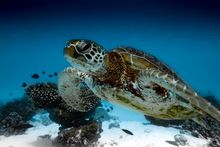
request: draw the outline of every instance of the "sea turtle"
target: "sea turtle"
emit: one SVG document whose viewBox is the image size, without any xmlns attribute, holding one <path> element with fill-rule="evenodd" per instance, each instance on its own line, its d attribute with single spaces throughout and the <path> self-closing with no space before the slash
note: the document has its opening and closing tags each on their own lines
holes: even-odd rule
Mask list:
<svg viewBox="0 0 220 147">
<path fill-rule="evenodd" d="M 220 122 L 220 111 L 199 95 L 191 88 L 165 64 L 164 64 L 152 55 L 130 47 L 119 47 L 107 52 L 106 53 L 102 46 L 92 41 L 84 39 L 77 39 L 68 41 L 66 46 L 64 49 L 64 56 L 71 65 L 59 74 L 59 83 L 58 85 L 59 93 L 69 106 L 75 107 L 81 98 L 93 104 L 88 97 L 81 97 L 77 99 L 73 99 L 72 96 L 77 94 L 80 90 L 80 85 L 83 83 L 99 98 L 107 100 L 107 101 L 123 105 L 158 119 L 171 120 L 192 119 L 201 125 L 207 128 L 208 127 L 203 120 L 203 117 L 210 116 Z M 80 111 L 86 111 L 90 109 L 84 109 Z"/>
</svg>

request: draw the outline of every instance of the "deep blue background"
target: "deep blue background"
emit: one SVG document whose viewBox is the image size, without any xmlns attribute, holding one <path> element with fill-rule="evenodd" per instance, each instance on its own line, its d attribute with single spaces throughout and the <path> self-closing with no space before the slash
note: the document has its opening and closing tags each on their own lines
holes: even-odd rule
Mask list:
<svg viewBox="0 0 220 147">
<path fill-rule="evenodd" d="M 209 0 L 205 1 L 201 0 L 136 0 L 130 1 L 110 0 L 106 1 L 90 0 L 81 0 L 76 1 L 64 0 L 6 0 L 0 2 L 0 99 L 6 101 L 12 98 L 22 96 L 24 92 L 21 86 L 22 82 L 32 83 L 39 81 L 56 81 L 56 78 L 50 78 L 41 75 L 40 79 L 36 80 L 31 79 L 30 75 L 34 73 L 39 73 L 44 69 L 47 74 L 62 70 L 67 64 L 62 55 L 62 50 L 67 40 L 73 38 L 85 38 L 94 40 L 98 42 L 108 49 L 122 45 L 132 46 L 153 54 L 169 65 L 188 83 L 201 94 L 207 94 L 208 91 L 220 98 L 220 65 L 219 61 L 220 55 L 220 5 L 218 1 Z M 9 93 L 13 93 L 10 97 Z"/>
</svg>

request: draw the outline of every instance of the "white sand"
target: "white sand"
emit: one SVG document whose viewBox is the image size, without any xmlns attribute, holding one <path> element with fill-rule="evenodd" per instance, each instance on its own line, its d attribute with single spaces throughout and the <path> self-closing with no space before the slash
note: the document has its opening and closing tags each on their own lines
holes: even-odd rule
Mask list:
<svg viewBox="0 0 220 147">
<path fill-rule="evenodd" d="M 124 122 L 120 123 L 120 128 L 118 128 L 108 129 L 108 122 L 104 122 L 106 123 L 103 123 L 103 128 L 104 130 L 99 141 L 104 144 L 105 144 L 105 147 L 109 147 L 112 145 L 122 147 L 134 147 L 132 146 L 141 147 L 174 147 L 174 145 L 172 145 L 166 142 L 167 141 L 174 141 L 174 135 L 179 134 L 179 130 L 177 129 L 172 128 L 168 128 L 152 125 L 143 125 L 139 122 Z M 191 136 L 189 135 L 184 135 L 184 137 L 186 137 L 188 141 L 186 146 L 184 147 L 205 147 L 208 141 L 203 139 L 199 139 Z M 120 129 L 126 129 L 132 132 L 135 135 L 130 135 L 125 133 Z"/>
<path fill-rule="evenodd" d="M 55 137 L 56 136 L 58 132 L 58 127 L 60 127 L 56 124 L 54 123 L 48 126 L 39 125 L 39 126 L 27 130 L 27 132 L 23 135 L 18 135 L 7 137 L 0 136 L 0 147 L 50 147 L 50 143 L 46 142 L 45 143 L 41 143 L 42 142 L 37 141 L 37 137 L 42 135 L 49 134 L 53 136 L 51 137 Z M 44 144 L 46 145 L 44 146 L 43 144 Z"/>
</svg>

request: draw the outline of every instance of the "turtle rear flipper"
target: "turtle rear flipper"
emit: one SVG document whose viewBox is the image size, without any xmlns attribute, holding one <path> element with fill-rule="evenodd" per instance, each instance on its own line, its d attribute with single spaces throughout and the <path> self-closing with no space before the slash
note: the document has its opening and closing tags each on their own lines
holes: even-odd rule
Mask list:
<svg viewBox="0 0 220 147">
<path fill-rule="evenodd" d="M 177 79 L 171 75 L 154 68 L 148 68 L 144 70 L 142 70 L 139 74 L 138 79 L 140 83 L 141 84 L 143 84 L 147 81 L 151 81 L 172 92 L 178 95 L 186 101 L 187 101 L 195 111 L 203 116 L 206 116 L 207 114 L 215 119 L 219 122 L 220 122 L 220 111 L 212 105 L 208 101 L 201 97 L 184 83 L 183 84 L 182 80 Z M 202 121 L 198 121 L 196 122 L 200 122 Z"/>
<path fill-rule="evenodd" d="M 69 67 L 59 74 L 59 80 L 58 84 L 59 94 L 66 103 L 69 106 L 74 110 L 80 111 L 83 112 L 88 112 L 100 103 L 100 99 L 94 94 L 84 82 L 81 78 L 79 74 L 80 74 L 80 72 L 74 68 L 70 67 Z"/>
</svg>

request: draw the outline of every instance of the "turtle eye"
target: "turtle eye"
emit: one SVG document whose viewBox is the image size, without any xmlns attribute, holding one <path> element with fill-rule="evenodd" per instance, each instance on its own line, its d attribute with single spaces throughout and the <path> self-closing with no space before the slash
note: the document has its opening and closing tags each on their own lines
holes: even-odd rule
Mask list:
<svg viewBox="0 0 220 147">
<path fill-rule="evenodd" d="M 87 44 L 83 47 L 83 51 L 85 51 L 91 48 L 91 44 Z"/>
<path fill-rule="evenodd" d="M 83 44 L 79 46 L 77 46 L 77 50 L 82 53 L 84 53 L 88 51 L 91 47 L 91 44 L 87 43 L 88 44 Z"/>
</svg>

